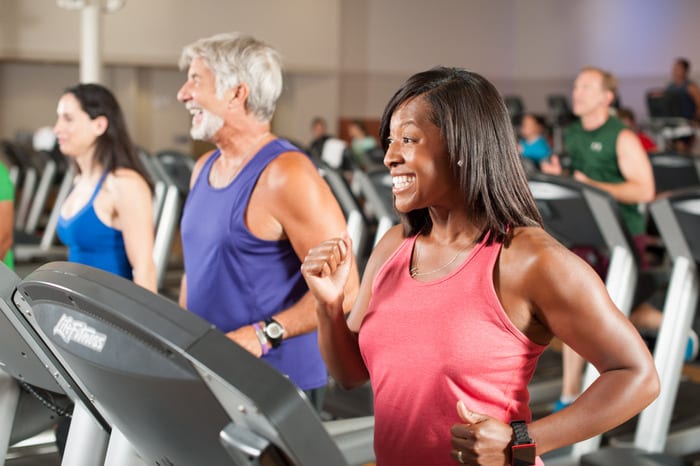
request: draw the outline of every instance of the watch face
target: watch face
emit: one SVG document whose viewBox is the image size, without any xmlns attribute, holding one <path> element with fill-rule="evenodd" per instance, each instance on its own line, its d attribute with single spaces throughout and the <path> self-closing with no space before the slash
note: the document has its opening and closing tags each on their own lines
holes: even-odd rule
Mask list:
<svg viewBox="0 0 700 466">
<path fill-rule="evenodd" d="M 523 445 L 514 445 L 512 448 L 512 465 L 516 466 L 535 465 L 536 449 L 536 444 L 525 444 Z"/>
<path fill-rule="evenodd" d="M 279 323 L 275 322 L 271 322 L 265 326 L 265 332 L 269 339 L 277 339 L 281 338 L 284 332 L 283 327 Z"/>
</svg>

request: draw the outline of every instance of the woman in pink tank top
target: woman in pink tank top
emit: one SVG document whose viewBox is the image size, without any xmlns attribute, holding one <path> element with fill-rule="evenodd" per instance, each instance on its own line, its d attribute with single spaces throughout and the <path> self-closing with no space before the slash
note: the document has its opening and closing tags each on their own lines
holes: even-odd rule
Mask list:
<svg viewBox="0 0 700 466">
<path fill-rule="evenodd" d="M 349 237 L 331 239 L 310 250 L 301 269 L 317 301 L 320 347 L 331 375 L 347 389 L 371 381 L 375 399 L 375 451 L 378 466 L 455 464 L 506 465 L 542 464 L 541 454 L 604 432 L 634 416 L 657 396 L 659 383 L 652 358 L 635 329 L 615 307 L 597 273 L 545 232 L 519 159 L 509 115 L 497 89 L 480 75 L 460 69 L 439 67 L 414 75 L 397 91 L 383 112 L 380 135 L 393 185 L 394 203 L 403 223 L 389 230 L 373 251 L 364 273 L 360 291 L 348 320 L 342 311 L 343 287 L 353 259 Z M 563 411 L 532 422 L 527 387 L 541 352 L 556 335 L 594 364 L 601 376 L 580 398 Z"/>
</svg>

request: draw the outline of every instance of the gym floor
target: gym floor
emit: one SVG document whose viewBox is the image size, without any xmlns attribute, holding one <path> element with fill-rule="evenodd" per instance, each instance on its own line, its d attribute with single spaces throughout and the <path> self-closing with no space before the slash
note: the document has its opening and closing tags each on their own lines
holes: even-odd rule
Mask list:
<svg viewBox="0 0 700 466">
<path fill-rule="evenodd" d="M 57 453 L 53 453 L 51 454 L 37 455 L 33 455 L 21 457 L 15 459 L 11 459 L 5 462 L 5 466 L 60 466 L 60 459 Z"/>
<path fill-rule="evenodd" d="M 60 466 L 60 459 L 55 442 L 55 437 L 52 432 L 45 432 L 12 447 L 8 453 L 8 458 L 5 463 L 6 466 Z"/>
</svg>

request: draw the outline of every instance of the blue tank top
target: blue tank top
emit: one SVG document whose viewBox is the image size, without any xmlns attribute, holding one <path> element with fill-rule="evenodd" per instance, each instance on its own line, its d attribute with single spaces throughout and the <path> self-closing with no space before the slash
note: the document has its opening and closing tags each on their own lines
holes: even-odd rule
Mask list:
<svg viewBox="0 0 700 466">
<path fill-rule="evenodd" d="M 263 240 L 253 235 L 246 226 L 245 215 L 250 198 L 261 174 L 267 165 L 282 153 L 300 150 L 287 141 L 278 139 L 264 146 L 244 167 L 228 186 L 214 189 L 208 182 L 212 165 L 221 154 L 218 150 L 206 161 L 187 198 L 181 222 L 181 233 L 185 271 L 187 279 L 187 307 L 225 333 L 268 318 L 295 304 L 309 290 L 300 272 L 301 263 L 289 241 L 273 241 Z M 316 331 L 302 335 L 283 340 L 279 347 L 272 350 L 262 358 L 286 375 L 302 390 L 317 388 L 327 383 L 326 370 L 318 348 Z"/>
<path fill-rule="evenodd" d="M 57 226 L 57 234 L 62 242 L 68 247 L 68 260 L 101 269 L 132 280 L 132 269 L 126 253 L 122 232 L 106 225 L 97 217 L 94 208 L 94 201 L 102 186 L 108 172 L 105 172 L 101 177 L 92 195 L 86 205 L 71 217 L 67 219 L 60 215 Z"/>
</svg>

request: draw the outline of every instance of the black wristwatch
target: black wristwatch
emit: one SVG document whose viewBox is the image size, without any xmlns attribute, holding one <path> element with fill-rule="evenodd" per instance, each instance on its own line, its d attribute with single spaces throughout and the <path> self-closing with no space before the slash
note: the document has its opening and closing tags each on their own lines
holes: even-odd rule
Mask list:
<svg viewBox="0 0 700 466">
<path fill-rule="evenodd" d="M 511 425 L 514 434 L 513 437 L 514 438 L 511 450 L 512 460 L 512 466 L 516 466 L 535 465 L 536 451 L 536 444 L 533 439 L 530 438 L 525 421 L 512 421 Z"/>
<path fill-rule="evenodd" d="M 285 330 L 283 326 L 278 322 L 271 318 L 265 320 L 264 332 L 270 343 L 273 349 L 279 347 L 282 341 Z"/>
</svg>

